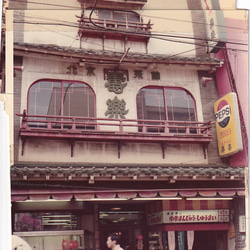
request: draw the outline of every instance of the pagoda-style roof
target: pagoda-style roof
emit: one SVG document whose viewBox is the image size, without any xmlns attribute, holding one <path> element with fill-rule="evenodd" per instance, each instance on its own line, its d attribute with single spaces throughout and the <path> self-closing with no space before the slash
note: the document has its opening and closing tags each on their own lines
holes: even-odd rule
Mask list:
<svg viewBox="0 0 250 250">
<path fill-rule="evenodd" d="M 122 65 L 126 64 L 134 65 L 135 63 L 140 64 L 148 66 L 154 64 L 174 65 L 193 66 L 197 68 L 197 70 L 213 71 L 222 66 L 223 61 L 216 58 L 212 58 L 206 57 L 203 58 L 199 57 L 189 57 L 161 54 L 138 53 L 129 51 L 128 50 L 125 57 L 125 52 L 121 52 L 109 50 L 98 50 L 72 47 L 60 46 L 52 44 L 19 43 L 14 44 L 15 55 L 25 56 L 46 56 L 47 59 L 52 59 L 55 57 L 60 60 L 69 62 L 84 63 L 90 63 L 114 65 L 119 65 L 122 58 Z"/>
<path fill-rule="evenodd" d="M 168 181 L 172 183 L 179 181 L 237 181 L 244 181 L 244 167 L 233 167 L 221 165 L 174 165 L 116 165 L 109 164 L 105 165 L 83 164 L 72 165 L 58 164 L 51 164 L 16 164 L 11 167 L 11 180 L 36 181 L 41 181 L 45 180 L 50 181 L 56 180 L 85 181 L 93 180 L 94 181 L 149 181 L 147 180 L 156 181 Z"/>
</svg>

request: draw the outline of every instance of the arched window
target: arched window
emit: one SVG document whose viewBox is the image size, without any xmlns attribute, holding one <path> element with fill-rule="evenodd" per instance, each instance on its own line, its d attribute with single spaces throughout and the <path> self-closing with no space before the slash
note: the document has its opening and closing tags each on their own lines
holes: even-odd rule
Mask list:
<svg viewBox="0 0 250 250">
<path fill-rule="evenodd" d="M 31 85 L 28 95 L 28 115 L 54 116 L 85 117 L 95 117 L 95 96 L 93 91 L 87 84 L 80 82 L 69 81 L 53 80 L 40 80 Z"/>
<path fill-rule="evenodd" d="M 138 119 L 149 120 L 154 120 L 181 121 L 185 122 L 196 121 L 195 103 L 192 97 L 186 90 L 178 88 L 162 87 L 145 87 L 140 90 L 137 95 L 137 113 Z M 177 132 L 176 129 L 173 129 L 169 132 Z M 182 132 L 179 128 L 178 132 Z M 162 131 L 156 130 L 160 133 Z"/>
</svg>

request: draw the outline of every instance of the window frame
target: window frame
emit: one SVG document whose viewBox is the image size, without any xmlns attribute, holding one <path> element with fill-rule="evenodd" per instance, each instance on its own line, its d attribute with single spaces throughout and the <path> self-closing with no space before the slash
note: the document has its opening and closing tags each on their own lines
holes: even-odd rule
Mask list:
<svg viewBox="0 0 250 250">
<path fill-rule="evenodd" d="M 198 122 L 196 103 L 194 98 L 192 94 L 187 90 L 185 88 L 168 86 L 153 86 L 149 85 L 151 86 L 146 86 L 141 88 L 137 93 L 136 97 L 136 101 L 137 119 L 138 119 L 140 124 L 154 125 L 158 126 L 154 128 L 153 126 L 148 128 L 146 132 L 164 132 L 165 130 L 164 124 L 165 122 L 169 122 L 173 125 L 177 124 L 179 122 L 186 122 L 187 124 L 190 122 Z M 185 91 L 188 96 L 190 96 L 193 102 L 193 109 L 194 117 L 195 118 L 191 119 L 190 110 L 189 106 L 188 108 L 188 113 L 189 119 L 184 121 L 182 120 L 169 120 L 167 101 L 166 92 L 167 89 L 172 90 L 180 90 Z M 164 107 L 164 113 L 165 119 L 155 119 L 145 118 L 144 112 L 141 112 L 141 119 L 138 111 L 139 107 L 140 104 L 142 109 L 143 104 L 142 102 L 138 102 L 139 93 L 144 89 L 162 90 L 162 94 Z M 172 133 L 183 133 L 184 129 L 175 129 L 177 128 L 171 129 L 170 127 L 169 132 Z M 174 113 L 174 105 L 170 108 L 172 109 L 172 113 Z M 154 121 L 162 121 L 158 123 Z M 143 129 L 139 128 L 139 132 Z M 196 133 L 195 129 L 192 133 Z M 162 115 L 158 116 L 162 118 Z M 152 120 L 152 123 L 148 121 Z"/>
<path fill-rule="evenodd" d="M 122 21 L 126 22 L 126 24 L 131 22 L 132 23 L 137 23 L 137 22 L 133 21 L 129 21 L 128 16 L 130 14 L 131 14 L 138 18 L 138 24 L 139 23 L 143 23 L 142 20 L 141 16 L 136 12 L 132 11 L 117 10 L 113 9 L 98 9 L 98 18 L 102 20 L 110 20 L 115 21 L 117 22 Z M 100 18 L 100 12 L 102 11 L 109 11 L 110 13 L 111 18 L 110 19 L 104 18 Z M 120 13 L 125 15 L 125 20 L 120 20 L 115 18 L 116 14 L 119 14 Z"/>
<path fill-rule="evenodd" d="M 62 109 L 61 114 L 62 115 L 54 114 L 52 115 L 57 116 L 64 116 L 63 113 L 63 106 L 62 101 L 64 97 L 63 92 L 63 84 L 66 83 L 78 84 L 82 84 L 89 88 L 93 95 L 93 116 L 87 116 L 90 117 L 96 117 L 96 96 L 94 91 L 91 86 L 84 82 L 72 80 L 51 79 L 50 79 L 46 78 L 45 79 L 41 79 L 37 80 L 30 85 L 28 89 L 27 96 L 27 113 L 30 114 L 30 98 L 31 92 L 30 92 L 32 87 L 40 82 L 46 82 L 56 83 L 60 83 L 61 87 L 60 95 L 61 93 L 60 102 L 60 108 Z M 69 117 L 71 116 L 70 114 Z M 81 116 L 76 116 L 79 117 Z M 39 113 L 38 115 L 40 115 Z"/>
</svg>

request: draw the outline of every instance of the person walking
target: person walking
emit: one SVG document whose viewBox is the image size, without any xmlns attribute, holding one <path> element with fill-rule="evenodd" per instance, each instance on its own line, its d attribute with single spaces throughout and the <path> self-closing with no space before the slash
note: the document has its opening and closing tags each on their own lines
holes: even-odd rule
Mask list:
<svg viewBox="0 0 250 250">
<path fill-rule="evenodd" d="M 107 247 L 111 249 L 112 250 L 125 250 L 120 246 L 119 242 L 120 244 L 120 239 L 121 233 L 113 233 L 109 235 L 106 242 Z"/>
</svg>

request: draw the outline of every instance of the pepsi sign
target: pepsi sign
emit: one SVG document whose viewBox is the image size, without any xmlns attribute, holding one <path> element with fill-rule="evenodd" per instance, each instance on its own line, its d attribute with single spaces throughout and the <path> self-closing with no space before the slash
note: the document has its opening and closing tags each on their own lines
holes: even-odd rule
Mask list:
<svg viewBox="0 0 250 250">
<path fill-rule="evenodd" d="M 239 116 L 237 97 L 236 93 L 229 93 L 215 102 L 214 105 L 214 110 L 216 121 L 216 127 L 218 144 L 219 154 L 221 156 L 227 156 L 238 152 L 242 150 L 243 148 L 241 133 L 241 128 Z"/>
<path fill-rule="evenodd" d="M 222 99 L 218 105 L 216 115 L 216 119 L 219 125 L 219 126 L 223 128 L 227 126 L 230 120 L 231 109 L 227 101 L 223 99 L 223 101 Z"/>
</svg>

